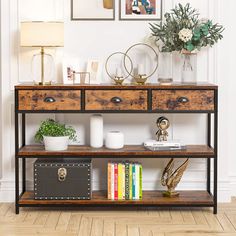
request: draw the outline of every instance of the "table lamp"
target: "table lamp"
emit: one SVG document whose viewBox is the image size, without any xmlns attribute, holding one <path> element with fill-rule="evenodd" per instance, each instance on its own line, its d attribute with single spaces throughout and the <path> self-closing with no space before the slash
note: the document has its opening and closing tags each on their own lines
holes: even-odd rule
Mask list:
<svg viewBox="0 0 236 236">
<path fill-rule="evenodd" d="M 42 85 L 48 84 L 46 83 L 45 82 L 45 64 L 44 66 L 45 55 L 49 55 L 45 53 L 45 48 L 59 47 L 63 47 L 64 45 L 64 23 L 62 22 L 22 22 L 21 24 L 21 28 L 20 45 L 23 47 L 40 47 L 41 49 L 39 56 L 40 54 L 41 60 L 40 58 L 41 64 L 41 81 L 37 84 Z"/>
</svg>

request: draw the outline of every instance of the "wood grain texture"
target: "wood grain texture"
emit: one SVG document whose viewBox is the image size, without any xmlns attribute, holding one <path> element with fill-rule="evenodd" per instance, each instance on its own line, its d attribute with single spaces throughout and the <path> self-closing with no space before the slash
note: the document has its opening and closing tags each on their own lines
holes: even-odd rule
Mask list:
<svg viewBox="0 0 236 236">
<path fill-rule="evenodd" d="M 147 110 L 148 105 L 148 101 L 147 90 L 86 90 L 85 93 L 85 110 L 141 110 L 139 111 Z M 121 103 L 116 103 L 112 102 L 112 99 L 116 97 L 121 99 Z"/>
<path fill-rule="evenodd" d="M 145 209 L 132 206 L 132 212 L 126 208 L 117 210 L 114 207 L 109 210 L 97 210 L 77 208 L 71 208 L 58 211 L 54 209 L 47 211 L 48 216 L 44 224 L 34 224 L 34 222 L 41 221 L 42 213 L 46 211 L 39 208 L 22 208 L 20 215 L 15 215 L 14 208 L 14 204 L 0 203 L 0 236 L 34 236 L 38 235 L 45 236 L 103 236 L 107 235 L 122 236 L 186 236 L 236 236 L 235 226 L 236 218 L 236 203 L 229 203 L 219 204 L 219 211 L 218 215 L 212 215 L 210 210 L 205 208 L 195 208 L 183 210 L 173 209 L 167 209 L 163 210 L 156 207 Z M 70 218 L 65 216 L 63 213 L 67 213 L 71 214 Z M 190 221 L 185 217 L 190 217 Z M 8 209 L 6 213 L 4 209 Z"/>
<path fill-rule="evenodd" d="M 163 85 L 152 83 L 147 84 L 143 85 L 132 84 L 116 85 L 110 84 L 106 84 L 92 85 L 94 84 L 86 85 L 72 85 L 56 84 L 43 86 L 35 85 L 31 83 L 22 83 L 24 84 L 17 85 L 16 84 L 15 89 L 37 89 L 41 90 L 48 89 L 68 89 L 72 90 L 85 89 L 181 89 L 179 88 L 186 89 L 217 89 L 218 87 L 217 85 L 206 83 L 199 83 L 195 85 L 191 84 L 173 83 L 175 84 L 169 85 Z"/>
<path fill-rule="evenodd" d="M 182 205 L 186 206 L 197 205 L 213 205 L 213 199 L 211 195 L 206 191 L 180 191 L 180 196 L 175 198 L 169 198 L 163 197 L 161 191 L 143 191 L 143 200 L 122 200 L 120 201 L 108 200 L 106 191 L 93 191 L 93 195 L 91 200 L 35 200 L 33 192 L 29 191 L 30 192 L 25 192 L 19 202 L 21 204 L 27 204 L 31 205 L 36 204 L 44 205 L 53 204 L 58 205 L 56 204 L 61 204 L 68 205 L 66 204 L 75 205 L 97 205 L 101 204 L 108 205 L 130 205 L 128 204 L 137 205 L 144 205 L 142 204 L 161 206 L 165 205 L 167 206 L 171 204 L 176 205 Z"/>
<path fill-rule="evenodd" d="M 21 148 L 19 152 L 18 156 L 24 157 L 31 156 L 36 156 L 38 157 L 43 156 L 62 157 L 60 156 L 66 157 L 66 156 L 70 157 L 73 156 L 82 157 L 86 156 L 91 158 L 100 157 L 98 158 L 106 157 L 104 158 L 111 157 L 119 157 L 124 158 L 128 156 L 132 156 L 136 158 L 143 158 L 152 157 L 152 156 L 156 158 L 161 157 L 159 158 L 168 157 L 166 158 L 173 157 L 187 157 L 191 156 L 197 158 L 209 158 L 214 157 L 214 150 L 206 145 L 188 145 L 186 150 L 164 151 L 152 151 L 146 150 L 143 146 L 139 145 L 126 145 L 123 149 L 115 150 L 108 149 L 104 147 L 102 148 L 92 148 L 89 146 L 85 146 L 75 145 L 69 146 L 68 150 L 64 151 L 56 151 L 58 152 L 50 151 L 45 151 L 44 146 L 40 145 L 28 145 Z"/>
<path fill-rule="evenodd" d="M 75 91 L 67 90 L 61 90 L 59 91 L 55 89 L 56 90 L 19 90 L 18 101 L 19 110 L 25 110 L 29 111 L 40 110 L 80 110 L 81 108 L 81 91 L 79 90 L 73 90 Z M 52 98 L 56 101 L 49 103 L 51 102 L 45 102 L 46 97 L 47 98 Z"/>
<path fill-rule="evenodd" d="M 180 110 L 183 111 L 203 111 L 207 110 L 212 111 L 214 110 L 214 91 L 212 90 L 156 90 L 152 91 L 152 109 L 155 110 L 162 110 L 167 111 L 171 110 L 176 111 Z M 189 100 L 186 102 L 182 102 L 181 103 L 180 98 L 186 98 Z"/>
</svg>

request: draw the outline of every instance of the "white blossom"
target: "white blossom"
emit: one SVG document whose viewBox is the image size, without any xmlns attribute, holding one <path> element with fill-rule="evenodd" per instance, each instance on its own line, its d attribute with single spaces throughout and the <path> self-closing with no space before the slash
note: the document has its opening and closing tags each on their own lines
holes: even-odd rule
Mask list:
<svg viewBox="0 0 236 236">
<path fill-rule="evenodd" d="M 179 35 L 180 40 L 181 40 L 186 43 L 187 42 L 191 40 L 193 36 L 192 30 L 185 28 L 184 28 L 179 32 L 178 36 Z"/>
</svg>

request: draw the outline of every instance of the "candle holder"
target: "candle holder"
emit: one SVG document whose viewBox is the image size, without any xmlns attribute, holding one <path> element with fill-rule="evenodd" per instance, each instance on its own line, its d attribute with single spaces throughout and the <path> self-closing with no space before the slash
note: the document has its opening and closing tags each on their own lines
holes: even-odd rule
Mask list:
<svg viewBox="0 0 236 236">
<path fill-rule="evenodd" d="M 148 74 L 144 73 L 143 69 L 142 67 L 142 71 L 137 71 L 137 73 L 130 74 L 138 85 L 143 85 L 147 82 L 148 78 L 149 78 L 157 71 L 158 65 L 158 55 L 154 48 L 147 44 L 142 43 L 138 43 L 133 45 L 127 50 L 125 54 L 127 56 L 124 58 L 130 58 L 132 57 L 127 54 L 130 53 L 132 49 L 142 46 L 145 47 L 153 52 L 154 56 L 154 60 L 151 61 L 154 62 L 155 62 L 156 59 L 156 63 L 153 70 Z M 127 70 L 126 59 L 125 61 L 124 59 L 124 66 L 127 72 Z M 132 58 L 131 60 L 133 61 Z M 131 72 L 132 73 L 133 69 Z"/>
<path fill-rule="evenodd" d="M 126 53 L 118 52 L 114 52 L 116 53 L 112 53 L 107 59 L 105 65 L 106 72 L 109 77 L 114 81 L 115 85 L 122 85 L 125 79 L 127 79 L 130 75 L 133 69 L 133 64 L 130 57 L 125 54 Z M 112 58 L 113 57 L 117 55 L 122 55 L 124 57 L 124 61 L 126 57 L 127 57 L 130 63 L 130 71 L 125 68 L 125 72 L 126 71 L 128 75 L 122 76 L 124 75 L 119 74 L 115 74 L 115 75 L 109 72 L 109 63 Z M 123 62 L 122 64 L 124 64 Z"/>
<path fill-rule="evenodd" d="M 135 76 L 134 77 L 135 82 L 139 85 L 144 85 L 146 82 L 148 78 L 146 75 L 147 74 L 141 74 L 143 75 L 140 74 Z"/>
</svg>

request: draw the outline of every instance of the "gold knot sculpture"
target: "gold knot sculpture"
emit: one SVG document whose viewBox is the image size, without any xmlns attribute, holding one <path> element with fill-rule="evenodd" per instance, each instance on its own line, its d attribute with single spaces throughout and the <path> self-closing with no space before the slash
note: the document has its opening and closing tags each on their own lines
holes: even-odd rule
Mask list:
<svg viewBox="0 0 236 236">
<path fill-rule="evenodd" d="M 162 174 L 161 183 L 164 186 L 166 186 L 168 190 L 164 192 L 163 191 L 163 196 L 168 197 L 175 197 L 179 196 L 179 193 L 175 191 L 175 189 L 179 183 L 182 177 L 184 172 L 186 169 L 188 165 L 189 159 L 187 158 L 185 162 L 175 170 L 173 170 L 174 164 L 174 159 L 172 158 L 167 165 L 164 170 Z"/>
</svg>

